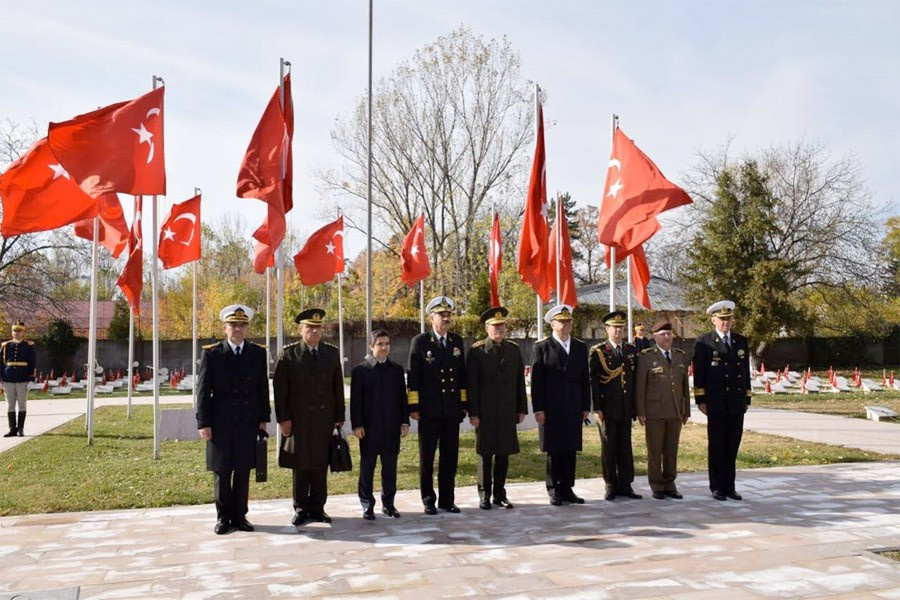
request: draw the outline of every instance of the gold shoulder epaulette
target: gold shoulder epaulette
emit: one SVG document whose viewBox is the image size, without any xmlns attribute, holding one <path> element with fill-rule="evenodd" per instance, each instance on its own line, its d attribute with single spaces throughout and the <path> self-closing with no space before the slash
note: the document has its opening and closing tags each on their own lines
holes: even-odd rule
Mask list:
<svg viewBox="0 0 900 600">
<path fill-rule="evenodd" d="M 641 353 L 642 354 L 655 350 L 655 346 L 652 346 L 641 350 L 640 354 Z"/>
<path fill-rule="evenodd" d="M 3 347 L 7 345 L 11 340 L 7 340 L 7 341 L 2 342 L 2 344 L 0 344 L 0 347 Z"/>
<path fill-rule="evenodd" d="M 265 345 L 254 342 L 251 341 L 250 343 L 256 346 L 261 348 L 266 349 L 266 347 Z"/>
<path fill-rule="evenodd" d="M 296 346 L 300 344 L 300 341 L 297 341 L 283 346 L 283 350 Z"/>
<path fill-rule="evenodd" d="M 323 344 L 323 345 L 334 349 L 337 350 L 337 347 L 331 343 L 325 342 L 324 341 L 320 343 Z"/>
<path fill-rule="evenodd" d="M 520 346 L 516 343 L 508 340 L 506 340 L 507 343 L 517 348 Z"/>
<path fill-rule="evenodd" d="M 686 355 L 686 352 L 683 350 L 679 348 L 674 348 L 673 351 L 676 352 L 677 352 L 683 355 Z"/>
<path fill-rule="evenodd" d="M 484 346 L 486 340 L 479 340 L 472 344 L 471 348 L 475 348 Z"/>
<path fill-rule="evenodd" d="M 214 343 L 212 344 L 204 345 L 201 347 L 205 350 L 211 349 L 220 344 L 218 343 Z"/>
<path fill-rule="evenodd" d="M 34 341 L 30 340 L 26 340 L 26 343 L 31 346 L 34 346 Z"/>
</svg>

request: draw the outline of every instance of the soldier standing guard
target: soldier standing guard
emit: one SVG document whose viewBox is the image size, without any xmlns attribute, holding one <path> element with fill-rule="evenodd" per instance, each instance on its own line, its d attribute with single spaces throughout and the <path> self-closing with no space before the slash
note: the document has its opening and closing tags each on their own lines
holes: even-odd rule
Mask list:
<svg viewBox="0 0 900 600">
<path fill-rule="evenodd" d="M 214 487 L 217 522 L 214 529 L 216 534 L 225 534 L 231 526 L 244 531 L 253 531 L 253 526 L 247 521 L 250 470 L 255 467 L 257 438 L 266 428 L 271 416 L 268 381 L 267 352 L 263 346 L 244 340 L 254 311 L 244 305 L 230 305 L 219 313 L 224 325 L 225 339 L 219 343 L 204 346 L 199 372 L 197 419 L 200 437 L 207 441 L 206 450 L 207 469 L 214 472 Z"/>
<path fill-rule="evenodd" d="M 707 418 L 709 483 L 713 498 L 722 501 L 727 499 L 742 500 L 735 488 L 735 463 L 743 432 L 744 415 L 750 404 L 752 395 L 750 383 L 748 339 L 732 331 L 735 302 L 724 300 L 713 304 L 707 310 L 715 327 L 715 331 L 702 335 L 695 343 L 693 360 L 695 400 L 698 408 Z"/>
<path fill-rule="evenodd" d="M 34 342 L 24 339 L 25 331 L 25 324 L 21 321 L 17 321 L 12 327 L 12 339 L 4 342 L 0 346 L 0 363 L 2 370 L 3 389 L 7 399 L 8 410 L 9 432 L 2 437 L 24 436 L 24 427 L 27 411 L 27 401 L 28 383 L 34 379 L 36 365 Z M 16 420 L 16 410 L 18 406 L 18 420 Z"/>
<path fill-rule="evenodd" d="M 441 296 L 431 300 L 427 306 L 432 329 L 413 338 L 410 349 L 408 381 L 408 402 L 411 418 L 418 421 L 418 432 L 420 467 L 420 488 L 425 514 L 435 515 L 438 507 L 450 513 L 459 513 L 460 509 L 455 504 L 455 477 L 458 463 L 459 427 L 468 409 L 466 371 L 463 341 L 459 335 L 449 332 L 455 305 L 451 299 Z M 434 455 L 439 448 L 438 491 L 436 495 L 433 485 Z"/>
<path fill-rule="evenodd" d="M 519 348 L 516 344 L 505 339 L 508 310 L 502 307 L 494 307 L 485 311 L 480 318 L 485 327 L 488 337 L 473 344 L 467 355 L 467 378 L 470 422 L 476 429 L 476 442 L 478 487 L 481 509 L 488 510 L 492 508 L 492 493 L 494 505 L 512 509 L 512 505 L 507 498 L 505 487 L 509 463 L 509 455 L 520 452 L 516 425 L 524 421 L 527 410 L 527 397 L 525 388 L 524 365 Z"/>
<path fill-rule="evenodd" d="M 642 496 L 634 492 L 631 485 L 634 478 L 634 468 L 631 436 L 634 414 L 634 374 L 637 361 L 637 348 L 623 340 L 627 323 L 624 311 L 613 311 L 603 317 L 608 339 L 592 347 L 590 353 L 590 372 L 594 411 L 597 417 L 601 440 L 601 459 L 603 475 L 606 485 L 605 500 L 612 501 L 617 495 L 639 500 Z"/>
</svg>

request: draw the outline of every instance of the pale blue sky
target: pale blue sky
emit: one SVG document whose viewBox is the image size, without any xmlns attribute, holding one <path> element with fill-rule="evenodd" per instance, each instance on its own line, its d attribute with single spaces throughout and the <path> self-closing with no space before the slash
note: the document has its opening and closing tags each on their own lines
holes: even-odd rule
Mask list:
<svg viewBox="0 0 900 600">
<path fill-rule="evenodd" d="M 606 2 L 593 0 L 375 0 L 375 79 L 428 43 L 463 23 L 487 38 L 506 36 L 522 56 L 522 76 L 538 82 L 549 94 L 544 117 L 556 124 L 547 131 L 548 189 L 570 191 L 579 204 L 599 204 L 609 153 L 610 113 L 619 113 L 622 127 L 676 183 L 700 150 L 713 150 L 733 135 L 732 152 L 795 141 L 802 136 L 826 143 L 837 157 L 853 151 L 860 159 L 868 187 L 890 215 L 900 213 L 900 0 L 859 0 Z M 166 79 L 166 141 L 169 196 L 161 201 L 163 209 L 192 195 L 194 185 L 204 189 L 204 221 L 222 212 L 244 211 L 250 232 L 263 220 L 262 202 L 235 198 L 235 178 L 246 144 L 277 81 L 279 56 L 293 62 L 295 109 L 295 208 L 289 220 L 305 236 L 325 223 L 313 171 L 338 165 L 329 134 L 335 118 L 350 111 L 367 86 L 367 0 L 200 1 L 0 0 L 0 115 L 20 122 L 64 120 L 97 107 L 148 92 L 153 73 Z M 350 255 L 364 247 L 360 235 L 348 235 Z"/>
</svg>

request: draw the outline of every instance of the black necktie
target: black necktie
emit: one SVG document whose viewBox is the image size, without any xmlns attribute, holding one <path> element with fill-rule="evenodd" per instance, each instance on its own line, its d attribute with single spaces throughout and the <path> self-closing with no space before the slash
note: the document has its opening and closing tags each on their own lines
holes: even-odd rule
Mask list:
<svg viewBox="0 0 900 600">
<path fill-rule="evenodd" d="M 616 346 L 615 351 L 616 356 L 620 359 L 622 358 L 622 353 L 621 346 Z"/>
<path fill-rule="evenodd" d="M 236 348 L 235 346 L 235 356 L 240 356 L 241 352 L 241 346 L 237 346 Z"/>
<path fill-rule="evenodd" d="M 730 350 L 731 348 L 730 340 L 730 336 L 727 335 L 722 338 L 727 349 Z"/>
<path fill-rule="evenodd" d="M 315 348 L 311 350 L 312 359 L 315 360 L 317 360 L 318 354 L 318 350 Z"/>
<path fill-rule="evenodd" d="M 666 350 L 665 352 L 664 350 L 665 357 L 669 365 L 671 365 L 671 358 L 670 354 L 668 350 Z"/>
<path fill-rule="evenodd" d="M 445 336 L 440 338 L 441 345 L 445 350 L 447 346 L 447 345 Z"/>
</svg>

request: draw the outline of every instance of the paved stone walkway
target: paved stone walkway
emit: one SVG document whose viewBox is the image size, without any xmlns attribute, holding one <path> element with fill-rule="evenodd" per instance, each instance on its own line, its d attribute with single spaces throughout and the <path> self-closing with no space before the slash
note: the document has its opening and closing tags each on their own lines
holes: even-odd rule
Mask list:
<svg viewBox="0 0 900 600">
<path fill-rule="evenodd" d="M 900 544 L 900 463 L 868 463 L 740 471 L 737 480 L 745 501 L 716 502 L 708 495 L 706 474 L 686 474 L 677 479 L 685 500 L 602 501 L 602 480 L 579 480 L 575 489 L 589 501 L 581 506 L 550 507 L 542 484 L 516 484 L 508 488 L 516 509 L 479 511 L 474 488 L 458 489 L 461 515 L 423 516 L 416 491 L 401 492 L 396 502 L 404 517 L 363 522 L 355 496 L 332 497 L 326 506 L 335 523 L 292 528 L 290 500 L 252 502 L 249 517 L 258 531 L 217 536 L 212 531 L 215 511 L 211 505 L 141 510 L 0 517 L 0 598 L 38 590 L 55 590 L 54 597 L 107 598 L 258 598 L 358 597 L 429 599 L 468 596 L 519 598 L 806 598 L 900 598 L 899 564 L 868 551 Z"/>
</svg>

